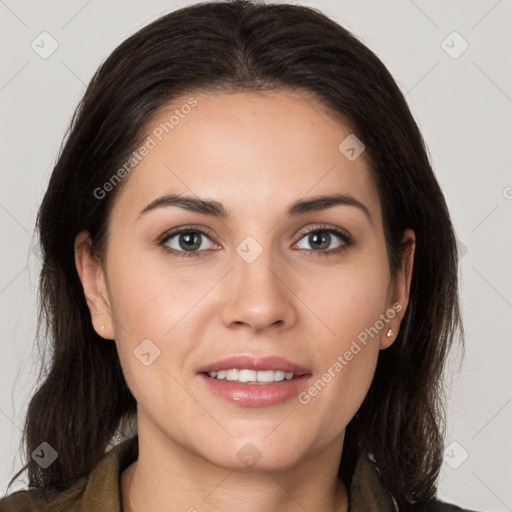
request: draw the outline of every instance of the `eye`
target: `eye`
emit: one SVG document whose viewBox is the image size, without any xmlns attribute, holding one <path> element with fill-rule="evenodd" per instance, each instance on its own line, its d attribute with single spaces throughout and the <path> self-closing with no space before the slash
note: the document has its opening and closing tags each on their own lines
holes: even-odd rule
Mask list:
<svg viewBox="0 0 512 512">
<path fill-rule="evenodd" d="M 207 239 L 215 246 L 211 239 L 209 234 L 202 229 L 189 226 L 184 226 L 165 233 L 161 238 L 159 242 L 166 252 L 181 257 L 195 257 L 200 256 L 202 252 L 208 249 L 212 249 L 204 239 Z M 310 245 L 311 249 L 300 247 L 300 241 L 296 244 L 301 250 L 311 254 L 326 256 L 338 253 L 346 249 L 353 244 L 353 240 L 349 233 L 337 227 L 328 225 L 321 225 L 301 233 L 300 239 L 307 237 L 306 242 Z M 338 244 L 335 248 L 330 247 L 335 240 L 334 235 L 339 240 Z"/>
<path fill-rule="evenodd" d="M 188 226 L 173 230 L 164 234 L 159 243 L 163 246 L 166 251 L 172 254 L 180 257 L 199 256 L 200 251 L 208 249 L 207 244 L 204 243 L 204 238 L 211 240 L 209 234 L 198 228 L 193 228 Z"/>
<path fill-rule="evenodd" d="M 302 233 L 301 234 L 301 239 L 307 237 L 306 241 L 313 250 L 305 249 L 299 246 L 299 248 L 305 250 L 310 253 L 315 253 L 315 255 L 320 255 L 325 256 L 338 253 L 344 250 L 354 242 L 351 237 L 346 231 L 336 227 L 327 225 L 321 225 Z M 333 235 L 341 241 L 337 246 L 329 248 L 334 241 Z"/>
</svg>

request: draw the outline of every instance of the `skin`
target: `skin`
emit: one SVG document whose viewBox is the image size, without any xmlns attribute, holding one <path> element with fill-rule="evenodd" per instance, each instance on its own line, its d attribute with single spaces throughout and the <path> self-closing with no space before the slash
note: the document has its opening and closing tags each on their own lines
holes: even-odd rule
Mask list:
<svg viewBox="0 0 512 512">
<path fill-rule="evenodd" d="M 110 343 L 115 341 L 127 383 L 138 404 L 139 459 L 122 473 L 121 492 L 124 511 L 162 511 L 172 502 L 174 511 L 347 511 L 347 489 L 337 478 L 345 428 L 361 404 L 372 381 L 379 351 L 393 344 L 407 306 L 414 251 L 414 232 L 404 232 L 403 271 L 391 278 L 385 243 L 380 202 L 365 154 L 350 162 L 337 147 L 352 131 L 328 115 L 320 104 L 305 93 L 281 91 L 271 93 L 194 94 L 199 104 L 174 127 L 126 178 L 112 210 L 106 256 L 101 262 L 91 257 L 87 232 L 80 233 L 75 240 L 76 263 L 96 331 Z M 211 393 L 197 373 L 200 366 L 234 354 L 281 356 L 309 368 L 314 383 L 347 351 L 360 332 L 371 326 L 397 302 L 403 307 L 307 405 L 294 398 L 280 404 L 263 407 L 244 407 L 224 400 Z M 150 202 L 170 192 L 189 194 L 220 202 L 232 212 L 228 219 L 220 219 L 172 206 L 159 208 L 137 217 Z M 178 257 L 167 253 L 157 240 L 169 229 L 191 224 L 208 232 L 196 257 Z M 356 206 L 340 205 L 289 219 L 282 214 L 296 200 L 335 192 L 349 194 L 365 205 L 372 219 Z M 328 224 L 348 231 L 355 241 L 339 253 L 320 254 L 345 244 L 333 233 L 327 248 L 318 249 L 302 231 L 316 228 L 320 224 Z M 147 367 L 132 352 L 147 337 L 160 348 L 160 356 Z M 257 241 L 264 252 L 249 264 L 235 250 L 248 235 Z M 261 452 L 261 459 L 249 468 L 236 453 L 249 442 Z M 186 103 L 188 96 L 158 114 L 147 133 L 169 118 L 170 111 Z M 184 253 L 179 234 L 166 243 Z M 385 336 L 390 327 L 395 335 Z"/>
</svg>

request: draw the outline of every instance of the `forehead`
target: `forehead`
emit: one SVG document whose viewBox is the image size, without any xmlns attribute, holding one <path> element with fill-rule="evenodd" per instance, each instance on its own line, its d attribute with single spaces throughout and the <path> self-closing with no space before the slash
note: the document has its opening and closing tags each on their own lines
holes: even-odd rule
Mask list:
<svg viewBox="0 0 512 512">
<path fill-rule="evenodd" d="M 125 215 L 131 216 L 131 210 L 140 210 L 155 198 L 170 192 L 192 194 L 222 202 L 230 210 L 241 215 L 248 213 L 259 215 L 272 210 L 281 210 L 301 197 L 338 193 L 350 194 L 366 204 L 372 216 L 380 216 L 380 207 L 374 181 L 364 152 L 356 159 L 349 159 L 343 151 L 346 137 L 353 137 L 350 127 L 339 122 L 329 115 L 323 105 L 306 93 L 283 91 L 268 93 L 201 93 L 186 95 L 161 108 L 148 125 L 142 144 L 148 148 L 138 164 L 123 179 L 128 179 L 118 201 Z"/>
</svg>

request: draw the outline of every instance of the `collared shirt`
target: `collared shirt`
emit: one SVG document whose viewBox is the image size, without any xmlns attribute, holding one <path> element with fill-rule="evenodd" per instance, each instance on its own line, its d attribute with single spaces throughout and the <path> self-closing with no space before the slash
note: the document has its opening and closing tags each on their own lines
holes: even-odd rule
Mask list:
<svg viewBox="0 0 512 512">
<path fill-rule="evenodd" d="M 45 494 L 27 490 L 16 491 L 0 500 L 0 512 L 80 512 L 122 512 L 120 483 L 122 471 L 138 458 L 138 436 L 136 435 L 121 442 L 108 452 L 85 479 L 81 479 L 72 485 Z M 367 457 L 360 457 L 356 464 L 349 493 L 349 512 L 398 512 L 397 508 L 392 497 L 382 484 L 377 470 Z M 443 502 L 435 501 L 426 508 L 424 512 L 471 512 Z"/>
</svg>

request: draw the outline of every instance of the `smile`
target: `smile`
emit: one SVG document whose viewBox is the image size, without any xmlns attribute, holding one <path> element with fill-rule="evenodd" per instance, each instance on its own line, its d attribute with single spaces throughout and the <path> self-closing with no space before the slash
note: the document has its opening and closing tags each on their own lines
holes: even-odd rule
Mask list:
<svg viewBox="0 0 512 512">
<path fill-rule="evenodd" d="M 257 371 L 249 369 L 229 369 L 225 370 L 207 372 L 207 375 L 212 378 L 219 380 L 224 380 L 249 384 L 258 385 L 276 382 L 280 382 L 284 380 L 292 380 L 296 375 L 292 372 L 287 372 L 283 370 L 267 370 Z"/>
</svg>

